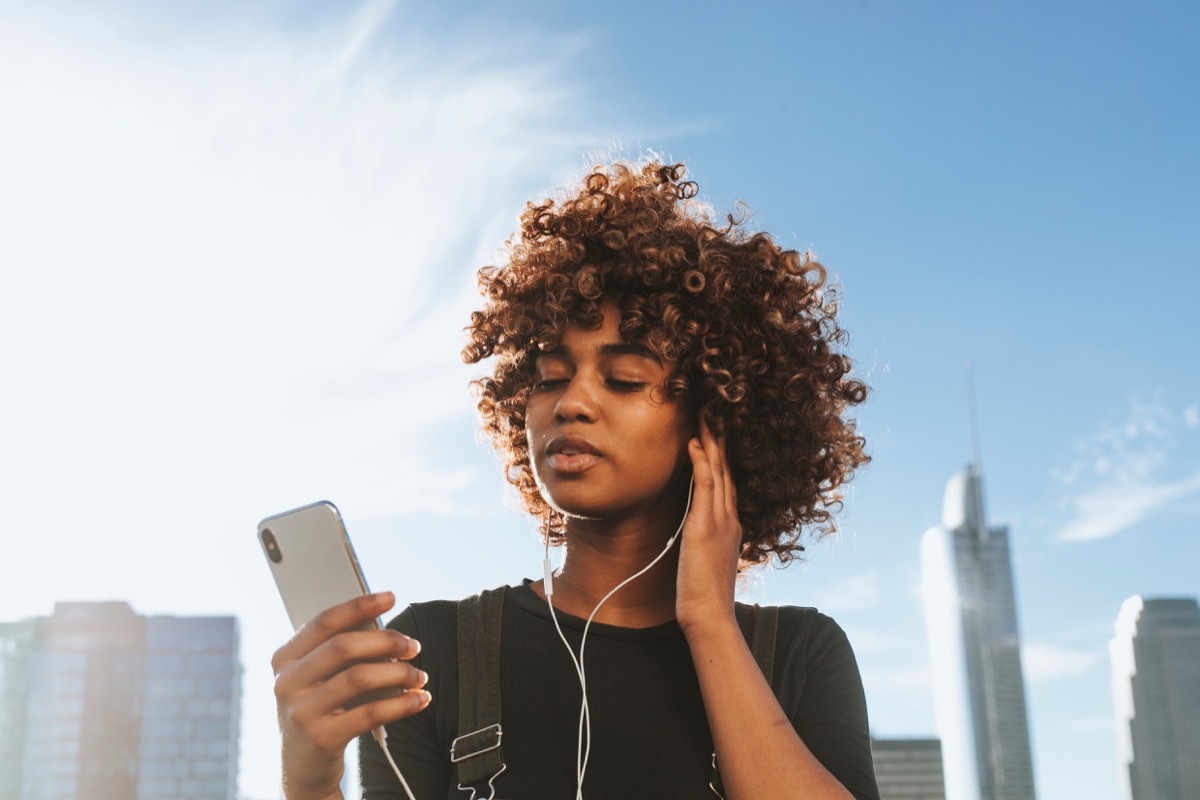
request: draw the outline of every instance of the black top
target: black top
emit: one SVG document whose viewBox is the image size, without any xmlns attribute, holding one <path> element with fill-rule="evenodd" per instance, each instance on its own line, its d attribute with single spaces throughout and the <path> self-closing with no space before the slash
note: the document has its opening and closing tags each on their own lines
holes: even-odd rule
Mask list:
<svg viewBox="0 0 1200 800">
<path fill-rule="evenodd" d="M 677 622 L 636 630 L 593 622 L 589 631 L 585 655 L 592 738 L 583 792 L 585 800 L 701 800 L 715 800 L 709 787 L 713 747 L 690 649 Z M 575 669 L 553 625 L 547 606 L 527 584 L 509 590 L 504 604 L 501 643 L 501 682 L 504 770 L 495 783 L 497 800 L 573 799 L 576 787 L 575 767 L 581 691 Z M 839 625 L 813 608 L 781 607 L 774 661 L 776 695 L 798 734 L 815 756 L 859 800 L 878 800 L 863 689 L 851 647 Z M 429 674 L 430 706 L 418 715 L 388 725 L 388 746 L 417 800 L 466 799 L 469 793 L 458 790 L 449 755 L 458 720 L 456 602 L 436 601 L 409 606 L 388 625 L 421 641 L 423 651 L 412 662 Z M 404 793 L 372 737 L 360 740 L 361 781 L 365 800 L 402 800 Z M 577 653 L 585 621 L 556 611 L 562 630 Z"/>
</svg>

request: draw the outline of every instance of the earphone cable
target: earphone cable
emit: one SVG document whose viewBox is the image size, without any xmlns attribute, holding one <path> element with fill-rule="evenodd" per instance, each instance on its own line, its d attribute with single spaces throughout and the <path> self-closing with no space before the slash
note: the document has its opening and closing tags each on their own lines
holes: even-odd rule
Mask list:
<svg viewBox="0 0 1200 800">
<path fill-rule="evenodd" d="M 408 800 L 415 800 L 414 796 L 411 790 L 394 759 L 386 743 L 387 739 L 386 729 L 381 725 L 372 731 L 372 735 L 378 743 L 384 754 L 388 762 L 400 783 Z"/>
<path fill-rule="evenodd" d="M 667 542 L 663 550 L 647 565 L 618 584 L 599 601 L 587 619 L 583 630 L 578 658 L 564 636 L 555 615 L 552 600 L 552 574 L 549 561 L 549 538 L 546 539 L 546 552 L 544 563 L 546 597 L 555 626 L 575 665 L 580 682 L 582 694 L 580 721 L 577 745 L 577 787 L 576 800 L 582 800 L 582 785 L 590 752 L 590 714 L 587 703 L 586 673 L 584 655 L 588 631 L 595 616 L 603 605 L 619 590 L 654 567 L 670 550 L 679 536 L 690 511 L 694 487 L 694 480 L 689 483 L 688 494 L 684 514 L 676 531 Z"/>
</svg>

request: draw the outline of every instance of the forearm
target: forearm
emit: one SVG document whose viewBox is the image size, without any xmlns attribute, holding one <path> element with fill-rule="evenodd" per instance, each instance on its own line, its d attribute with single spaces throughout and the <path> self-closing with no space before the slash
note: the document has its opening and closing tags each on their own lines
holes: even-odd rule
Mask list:
<svg viewBox="0 0 1200 800">
<path fill-rule="evenodd" d="M 803 797 L 807 800 L 853 800 L 852 796 L 816 758 L 797 734 L 755 661 L 730 609 L 729 618 L 703 623 L 686 631 L 698 677 L 727 800 L 755 800 L 759 798 Z"/>
</svg>

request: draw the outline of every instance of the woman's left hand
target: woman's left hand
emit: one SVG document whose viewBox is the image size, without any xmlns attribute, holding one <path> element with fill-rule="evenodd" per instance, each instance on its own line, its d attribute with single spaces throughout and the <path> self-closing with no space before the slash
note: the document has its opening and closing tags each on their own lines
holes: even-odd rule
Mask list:
<svg viewBox="0 0 1200 800">
<path fill-rule="evenodd" d="M 682 529 L 676 591 L 676 617 L 685 634 L 710 623 L 734 623 L 734 596 L 743 529 L 738 518 L 736 491 L 727 460 L 725 439 L 716 437 L 702 419 L 699 437 L 690 440 L 688 451 L 692 462 L 694 486 L 691 507 Z"/>
</svg>

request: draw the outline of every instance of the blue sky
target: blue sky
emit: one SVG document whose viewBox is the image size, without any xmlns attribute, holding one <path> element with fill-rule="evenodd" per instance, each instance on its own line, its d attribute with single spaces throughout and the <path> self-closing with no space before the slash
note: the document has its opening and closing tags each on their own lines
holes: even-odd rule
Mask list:
<svg viewBox="0 0 1200 800">
<path fill-rule="evenodd" d="M 278 796 L 268 655 L 287 635 L 286 620 L 251 534 L 259 517 L 326 496 L 341 505 L 371 582 L 408 600 L 457 595 L 537 573 L 540 551 L 475 436 L 458 346 L 474 298 L 473 269 L 491 260 L 526 198 L 571 181 L 596 154 L 658 152 L 687 163 L 705 198 L 722 210 L 745 199 L 758 225 L 792 247 L 812 248 L 840 282 L 851 351 L 874 393 L 859 417 L 875 461 L 853 482 L 838 538 L 814 546 L 808 564 L 751 581 L 748 598 L 828 609 L 856 643 L 877 734 L 932 734 L 934 730 L 919 589 L 919 536 L 939 519 L 944 483 L 970 459 L 963 365 L 973 364 L 989 517 L 1012 535 L 1040 798 L 1118 798 L 1107 645 L 1121 602 L 1129 596 L 1200 595 L 1200 383 L 1194 351 L 1200 197 L 1200 64 L 1194 46 L 1200 14 L 1190 3 L 774 3 L 742 10 L 645 3 L 547 9 L 536 3 L 208 4 L 167 8 L 134 0 L 47 5 L 0 1 L 0 205 L 7 233 L 1 238 L 0 353 L 5 373 L 0 458 L 13 558 L 0 561 L 0 620 L 49 613 L 56 599 L 127 599 L 142 613 L 235 613 L 241 618 L 246 679 L 242 794 L 253 799 Z"/>
</svg>

